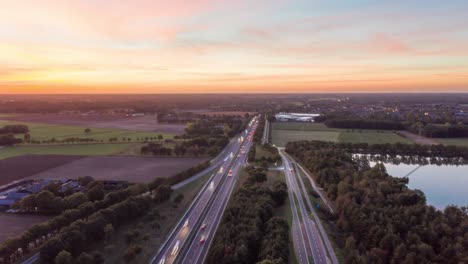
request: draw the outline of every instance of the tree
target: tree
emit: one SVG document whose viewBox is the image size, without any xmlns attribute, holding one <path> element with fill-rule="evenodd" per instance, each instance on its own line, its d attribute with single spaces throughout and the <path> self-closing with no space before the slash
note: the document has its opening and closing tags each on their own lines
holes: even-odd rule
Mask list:
<svg viewBox="0 0 468 264">
<path fill-rule="evenodd" d="M 184 197 L 183 193 L 179 193 L 174 199 L 174 203 L 177 204 L 179 204 L 184 198 Z"/>
<path fill-rule="evenodd" d="M 42 191 L 36 195 L 36 203 L 39 210 L 44 211 L 51 211 L 51 206 L 55 197 L 53 193 L 49 191 L 45 190 L 46 191 Z"/>
<path fill-rule="evenodd" d="M 104 231 L 106 239 L 107 241 L 113 233 L 114 232 L 114 228 L 112 224 L 111 223 L 107 224 L 104 228 Z"/>
<path fill-rule="evenodd" d="M 277 206 L 279 206 L 283 205 L 286 198 L 288 194 L 287 190 L 287 186 L 284 182 L 278 181 L 274 183 L 272 193 L 272 197 L 274 200 Z"/>
<path fill-rule="evenodd" d="M 31 135 L 29 133 L 25 133 L 24 136 L 24 141 L 29 143 L 31 139 Z"/>
<path fill-rule="evenodd" d="M 99 185 L 97 185 L 93 187 L 87 192 L 88 199 L 92 201 L 96 201 L 101 200 L 104 198 L 104 191 L 103 191 L 101 186 Z"/>
<path fill-rule="evenodd" d="M 54 263 L 57 264 L 72 264 L 72 256 L 68 251 L 64 250 L 63 250 L 58 253 L 58 254 L 55 258 Z"/>
<path fill-rule="evenodd" d="M 88 197 L 83 193 L 79 192 L 80 193 L 75 193 L 65 198 L 64 201 L 66 208 L 72 209 L 73 208 L 77 208 L 79 205 L 84 203 L 88 201 Z"/>
<path fill-rule="evenodd" d="M 92 256 L 84 252 L 82 252 L 76 260 L 74 264 L 89 264 L 94 262 L 94 260 Z"/>
<path fill-rule="evenodd" d="M 90 183 L 94 181 L 95 181 L 93 177 L 89 176 L 85 176 L 83 177 L 79 177 L 78 180 L 80 185 L 84 187 L 85 187 Z"/>
<path fill-rule="evenodd" d="M 85 134 L 89 134 L 91 131 L 91 129 L 89 128 L 87 128 L 84 130 Z"/>
</svg>

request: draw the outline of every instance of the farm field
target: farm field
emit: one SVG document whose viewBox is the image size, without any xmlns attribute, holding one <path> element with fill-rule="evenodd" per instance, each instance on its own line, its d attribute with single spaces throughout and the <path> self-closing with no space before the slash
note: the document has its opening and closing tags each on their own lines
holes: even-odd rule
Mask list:
<svg viewBox="0 0 468 264">
<path fill-rule="evenodd" d="M 92 157 L 85 157 L 39 173 L 30 176 L 29 178 L 44 179 L 42 178 L 63 179 L 77 178 L 83 176 L 91 176 L 98 180 L 122 180 L 132 182 L 136 182 L 147 183 L 153 180 L 157 177 L 169 177 L 189 168 L 205 160 L 198 158 L 167 158 L 145 157 L 117 156 L 94 156 Z"/>
<path fill-rule="evenodd" d="M 81 158 L 81 156 L 50 155 L 24 155 L 26 156 L 16 157 L 0 160 L 0 186 L 4 185 L 16 180 L 19 180 L 42 171 L 62 165 L 75 160 Z"/>
<path fill-rule="evenodd" d="M 96 156 L 105 155 L 113 155 L 127 152 L 127 150 L 132 149 L 137 143 L 116 143 L 114 144 L 88 144 L 54 145 L 31 145 L 21 146 L 5 147 L 0 149 L 0 160 L 3 159 L 17 156 L 28 155 L 68 155 L 89 156 L 98 155 Z"/>
<path fill-rule="evenodd" d="M 14 115 L 6 115 L 1 118 L 5 120 L 14 121 L 63 125 L 100 128 L 108 129 L 129 130 L 151 132 L 175 134 L 182 134 L 185 128 L 185 124 L 169 124 L 159 123 L 156 116 L 148 116 L 128 117 L 124 115 L 91 115 L 69 114 L 18 114 Z"/>
<path fill-rule="evenodd" d="M 175 134 L 138 131 L 136 131 L 117 129 L 91 128 L 91 132 L 85 134 L 85 129 L 89 127 L 62 125 L 54 125 L 42 123 L 7 121 L 0 121 L 0 126 L 15 124 L 23 124 L 28 126 L 30 130 L 31 140 L 48 140 L 53 138 L 60 140 L 72 137 L 89 138 L 106 141 L 111 138 L 118 138 L 120 141 L 123 137 L 132 139 L 132 141 L 137 141 L 138 138 L 143 139 L 149 137 L 156 137 L 161 134 L 166 139 L 172 139 Z M 24 136 L 20 135 L 21 139 Z"/>
<path fill-rule="evenodd" d="M 39 223 L 44 222 L 51 218 L 50 216 L 31 215 L 15 214 L 10 214 L 0 213 L 0 223 L 2 223 L 0 230 L 0 243 L 2 243 L 9 238 L 20 234 L 32 226 Z"/>
<path fill-rule="evenodd" d="M 364 143 L 366 142 L 370 144 L 385 143 L 414 143 L 410 140 L 402 137 L 391 131 L 363 130 L 356 130 L 332 128 L 328 128 L 322 123 L 283 122 L 274 122 L 272 125 L 272 143 L 283 148 L 289 141 L 308 140 L 313 140 L 337 142 Z"/>
</svg>

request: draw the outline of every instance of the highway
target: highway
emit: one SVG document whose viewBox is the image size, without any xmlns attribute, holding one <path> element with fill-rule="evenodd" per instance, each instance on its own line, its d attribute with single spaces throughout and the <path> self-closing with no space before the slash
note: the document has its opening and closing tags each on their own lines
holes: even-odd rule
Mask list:
<svg viewBox="0 0 468 264">
<path fill-rule="evenodd" d="M 289 156 L 280 149 L 280 154 L 282 158 L 284 167 L 285 175 L 288 187 L 289 198 L 293 215 L 293 220 L 292 233 L 295 252 L 299 263 L 309 263 L 309 259 L 312 258 L 315 264 L 326 264 L 335 261 L 328 259 L 327 249 L 324 245 L 321 234 L 317 228 L 316 222 L 320 223 L 320 219 L 318 217 L 314 217 L 315 221 L 310 218 L 309 213 L 304 202 L 305 200 L 310 211 L 314 215 L 315 213 L 311 203 L 304 184 L 295 163 L 291 161 Z"/>
<path fill-rule="evenodd" d="M 270 125 L 266 115 L 265 116 L 265 123 L 262 139 L 262 144 L 270 143 L 269 142 L 269 135 L 270 129 L 269 127 Z"/>
<path fill-rule="evenodd" d="M 246 131 L 240 135 L 231 147 L 231 151 L 226 152 L 226 157 L 220 160 L 219 169 L 213 174 L 194 200 L 186 212 L 176 225 L 168 238 L 151 260 L 150 263 L 162 264 L 181 263 L 185 257 L 202 259 L 206 256 L 207 250 L 221 218 L 222 214 L 232 192 L 237 173 L 240 167 L 245 161 L 248 152 L 251 145 L 252 136 L 258 124 L 257 117 L 255 117 Z M 193 245 L 193 241 L 199 243 L 200 239 L 199 234 L 203 221 L 206 221 L 205 226 L 202 231 L 206 233 L 206 247 L 200 247 L 196 251 Z M 211 216 L 207 222 L 204 218 Z"/>
<path fill-rule="evenodd" d="M 233 176 L 227 178 L 221 190 L 218 194 L 201 223 L 206 226 L 204 229 L 198 228 L 194 239 L 188 248 L 182 263 L 203 263 L 206 257 L 222 217 L 224 211 L 228 203 L 236 182 L 239 169 L 245 164 L 248 151 L 252 143 L 249 139 L 244 146 L 245 154 L 240 153 L 236 159 L 232 168 Z M 201 242 L 202 236 L 206 241 Z"/>
</svg>

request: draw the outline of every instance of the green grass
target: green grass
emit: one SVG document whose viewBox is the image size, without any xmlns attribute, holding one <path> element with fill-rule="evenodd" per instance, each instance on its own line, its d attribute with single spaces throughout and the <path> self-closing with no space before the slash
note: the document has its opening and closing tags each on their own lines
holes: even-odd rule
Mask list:
<svg viewBox="0 0 468 264">
<path fill-rule="evenodd" d="M 289 142 L 303 140 L 312 140 L 338 142 L 361 143 L 377 144 L 390 143 L 413 143 L 412 141 L 398 135 L 391 131 L 375 130 L 357 130 L 347 129 L 329 128 L 322 123 L 282 122 L 272 123 L 272 142 L 277 146 L 284 147 Z"/>
<path fill-rule="evenodd" d="M 91 144 L 69 145 L 58 145 L 36 146 L 20 146 L 8 147 L 0 148 L 0 159 L 3 159 L 11 157 L 31 154 L 40 155 L 38 154 L 67 155 L 110 155 L 122 153 L 128 149 L 135 145 L 135 143 L 122 143 L 118 144 Z"/>
<path fill-rule="evenodd" d="M 84 132 L 87 127 L 78 126 L 54 125 L 39 123 L 8 121 L 0 121 L 0 127 L 13 124 L 23 124 L 29 127 L 32 140 L 41 141 L 53 139 L 60 140 L 72 137 L 83 138 L 92 138 L 101 142 L 93 143 L 55 144 L 27 144 L 27 143 L 12 147 L 7 147 L 0 149 L 0 159 L 17 156 L 31 154 L 80 155 L 111 155 L 115 154 L 138 155 L 143 141 L 147 138 L 155 138 L 159 135 L 162 135 L 164 139 L 174 139 L 174 134 L 150 132 L 135 131 L 115 129 L 91 128 L 91 133 Z M 117 138 L 117 144 L 111 144 L 107 143 L 110 138 Z M 131 141 L 127 143 L 123 142 L 122 138 L 131 138 Z M 19 138 L 23 138 L 25 135 L 15 135 Z M 171 147 L 169 143 L 165 147 Z M 158 143 L 158 140 L 153 141 Z"/>
<path fill-rule="evenodd" d="M 115 129 L 94 128 L 90 127 L 91 131 L 90 133 L 85 133 L 84 130 L 89 127 L 79 126 L 57 125 L 27 122 L 5 121 L 0 120 L 0 127 L 2 126 L 14 124 L 23 124 L 29 127 L 32 140 L 46 140 L 54 138 L 59 140 L 71 137 L 88 138 L 92 138 L 98 140 L 102 140 L 106 141 L 110 138 L 117 137 L 120 141 L 123 137 L 130 138 L 135 142 L 139 138 L 152 137 L 156 137 L 159 135 L 163 135 L 164 139 L 171 139 L 175 136 L 173 134 L 150 132 L 135 131 Z M 20 137 L 24 137 L 21 134 Z"/>
<path fill-rule="evenodd" d="M 444 145 L 451 145 L 468 147 L 468 138 L 439 138 L 434 140 Z"/>
<path fill-rule="evenodd" d="M 339 132 L 327 131 L 306 131 L 284 130 L 272 130 L 272 140 L 273 144 L 280 147 L 284 147 L 288 142 L 303 140 L 311 140 L 328 141 L 337 142 L 340 134 Z"/>
<path fill-rule="evenodd" d="M 338 142 L 361 143 L 376 144 L 391 143 L 389 144 L 398 143 L 407 143 L 409 144 L 413 142 L 392 132 L 386 131 L 366 130 L 361 131 L 347 132 L 341 132 L 338 138 Z"/>
</svg>

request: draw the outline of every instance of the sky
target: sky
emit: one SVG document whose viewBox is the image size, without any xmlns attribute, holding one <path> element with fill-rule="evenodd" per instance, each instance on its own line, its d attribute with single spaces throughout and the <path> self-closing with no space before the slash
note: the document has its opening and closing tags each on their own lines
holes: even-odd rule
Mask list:
<svg viewBox="0 0 468 264">
<path fill-rule="evenodd" d="M 464 0 L 396 0 L 388 1 L 354 0 L 116 0 L 0 0 L 0 93 L 256 93 L 373 92 L 468 92 L 468 1 Z"/>
</svg>

